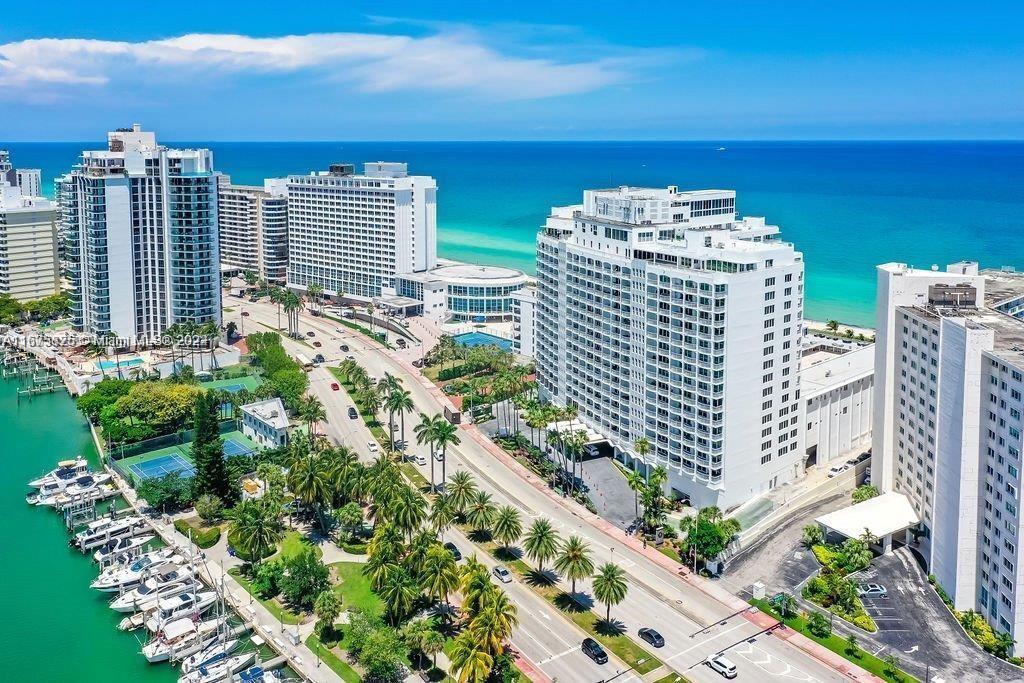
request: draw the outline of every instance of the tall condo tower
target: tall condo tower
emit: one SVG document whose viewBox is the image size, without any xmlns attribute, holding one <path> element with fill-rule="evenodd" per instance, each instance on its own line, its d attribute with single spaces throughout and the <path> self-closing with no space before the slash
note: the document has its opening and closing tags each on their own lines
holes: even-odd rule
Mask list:
<svg viewBox="0 0 1024 683">
<path fill-rule="evenodd" d="M 137 124 L 131 128 L 109 132 L 107 150 L 83 151 L 81 163 L 59 181 L 60 205 L 72 291 L 74 328 L 99 336 L 114 334 L 127 340 L 154 341 L 173 323 L 221 321 L 219 263 L 217 231 L 217 190 L 211 150 L 172 149 L 158 144 L 154 133 L 142 131 Z"/>
<path fill-rule="evenodd" d="M 580 421 L 607 441 L 615 456 L 641 472 L 660 465 L 667 468 L 671 492 L 701 506 L 732 507 L 801 474 L 804 455 L 798 383 L 803 300 L 803 260 L 791 244 L 779 241 L 779 229 L 760 218 L 737 219 L 734 191 L 624 187 L 585 191 L 583 205 L 554 208 L 537 240 L 535 350 L 541 394 L 557 404 L 577 406 Z M 648 454 L 637 453 L 636 443 L 644 437 L 650 445 Z"/>
<path fill-rule="evenodd" d="M 289 232 L 288 287 L 303 288 L 314 282 L 322 286 L 325 294 L 368 300 L 383 294 L 396 295 L 396 275 L 425 271 L 436 267 L 436 182 L 431 176 L 409 176 L 405 163 L 376 162 L 365 164 L 363 175 L 356 175 L 352 164 L 332 164 L 329 171 L 288 177 L 288 218 Z"/>
<path fill-rule="evenodd" d="M 229 179 L 222 175 L 218 190 L 218 214 L 220 245 L 220 258 L 223 265 L 255 273 L 259 277 L 275 284 L 284 284 L 287 273 L 288 245 L 287 181 L 283 179 L 266 179 L 263 187 L 231 185 Z"/>
</svg>

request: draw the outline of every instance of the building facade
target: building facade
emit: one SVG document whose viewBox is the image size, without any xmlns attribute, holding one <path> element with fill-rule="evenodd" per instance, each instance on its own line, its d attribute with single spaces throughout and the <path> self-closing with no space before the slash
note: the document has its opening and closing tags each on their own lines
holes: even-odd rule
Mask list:
<svg viewBox="0 0 1024 683">
<path fill-rule="evenodd" d="M 43 197 L 42 186 L 41 169 L 15 169 L 16 185 L 21 189 L 24 196 L 33 197 Z"/>
<path fill-rule="evenodd" d="M 83 152 L 81 164 L 59 180 L 60 207 L 72 291 L 73 327 L 95 336 L 113 335 L 132 341 L 155 342 L 171 324 L 190 322 L 221 321 L 216 182 L 210 150 L 171 149 L 157 144 L 154 133 L 141 131 L 137 126 L 108 133 L 108 149 Z"/>
<path fill-rule="evenodd" d="M 13 186 L 17 186 L 17 177 L 16 172 L 10 160 L 10 153 L 6 150 L 0 150 L 0 183 L 5 182 Z"/>
<path fill-rule="evenodd" d="M 807 454 L 807 465 L 822 465 L 864 452 L 871 447 L 874 356 L 874 346 L 868 345 L 855 350 L 838 353 L 832 352 L 830 348 L 805 348 L 800 371 L 801 398 L 803 402 L 806 433 L 804 446 Z"/>
<path fill-rule="evenodd" d="M 0 294 L 6 294 L 22 302 L 46 297 L 58 293 L 60 286 L 60 275 L 58 255 L 58 209 L 54 203 L 42 197 L 24 195 L 21 188 L 12 186 L 5 181 L 0 181 Z"/>
<path fill-rule="evenodd" d="M 423 302 L 422 315 L 441 321 L 490 321 L 511 320 L 514 302 L 513 295 L 527 284 L 529 279 L 523 272 L 508 268 L 461 263 L 453 261 L 443 261 L 438 267 L 424 272 L 397 276 L 397 295 Z"/>
<path fill-rule="evenodd" d="M 976 263 L 962 262 L 948 266 L 946 271 L 914 269 L 895 262 L 878 267 L 875 419 L 872 460 L 873 480 L 885 491 L 904 495 L 920 518 L 918 548 L 939 585 L 952 599 L 956 609 L 980 611 L 994 628 L 1015 637 L 1014 655 L 1024 654 L 1024 551 L 1020 534 L 1021 442 L 1024 382 L 1024 315 L 1018 306 L 1024 299 L 1024 275 L 979 270 Z"/>
<path fill-rule="evenodd" d="M 304 289 L 313 282 L 322 286 L 326 295 L 368 301 L 383 294 L 397 295 L 397 276 L 426 271 L 436 267 L 436 183 L 432 177 L 409 175 L 405 163 L 374 162 L 365 164 L 363 175 L 356 175 L 352 164 L 335 164 L 326 172 L 289 176 L 287 183 L 289 235 L 287 281 L 288 287 Z"/>
<path fill-rule="evenodd" d="M 282 400 L 276 397 L 240 406 L 240 410 L 243 434 L 261 446 L 268 448 L 276 448 L 287 445 L 289 438 L 289 432 L 290 422 Z"/>
<path fill-rule="evenodd" d="M 672 492 L 700 507 L 716 505 L 726 510 L 802 474 L 804 453 L 798 377 L 803 309 L 803 256 L 778 238 L 779 229 L 756 218 L 737 219 L 734 192 L 717 190 L 685 192 L 671 186 L 665 189 L 624 187 L 584 192 L 584 204 L 554 209 L 538 238 L 535 346 L 540 394 L 558 405 L 576 405 L 580 421 L 606 438 L 617 456 L 635 468 L 666 467 Z M 650 452 L 642 458 L 634 444 L 643 437 L 650 443 Z"/>
<path fill-rule="evenodd" d="M 288 216 L 287 181 L 283 179 L 266 179 L 263 187 L 232 185 L 229 178 L 222 176 L 218 185 L 218 218 L 221 264 L 242 271 L 252 271 L 260 278 L 276 284 L 283 284 L 287 277 L 288 249 Z"/>
<path fill-rule="evenodd" d="M 513 349 L 515 353 L 530 358 L 535 358 L 535 346 L 534 337 L 537 295 L 536 287 L 530 286 L 514 292 L 512 296 L 513 326 Z"/>
</svg>

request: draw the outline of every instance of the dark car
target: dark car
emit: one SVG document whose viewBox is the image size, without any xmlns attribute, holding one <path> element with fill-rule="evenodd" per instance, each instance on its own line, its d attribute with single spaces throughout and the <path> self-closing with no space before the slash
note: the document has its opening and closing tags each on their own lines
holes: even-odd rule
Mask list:
<svg viewBox="0 0 1024 683">
<path fill-rule="evenodd" d="M 462 560 L 462 555 L 460 550 L 455 544 L 450 542 L 445 542 L 444 546 L 452 555 L 456 562 Z"/>
<path fill-rule="evenodd" d="M 312 331 L 307 331 L 306 336 L 309 337 L 314 337 L 315 335 L 316 334 Z"/>
<path fill-rule="evenodd" d="M 591 638 L 585 638 L 582 642 L 582 649 L 585 654 L 598 664 L 602 665 L 608 663 L 608 657 L 604 649 L 598 642 Z"/>
<path fill-rule="evenodd" d="M 656 648 L 660 648 L 664 646 L 665 642 L 661 634 L 652 628 L 645 627 L 638 630 L 639 637 Z"/>
<path fill-rule="evenodd" d="M 354 419 L 358 418 L 358 413 L 355 407 L 353 406 L 349 406 L 348 410 L 348 414 L 349 418 Z"/>
<path fill-rule="evenodd" d="M 346 344 L 341 344 L 339 349 L 343 352 L 348 352 L 350 349 L 348 345 Z"/>
</svg>

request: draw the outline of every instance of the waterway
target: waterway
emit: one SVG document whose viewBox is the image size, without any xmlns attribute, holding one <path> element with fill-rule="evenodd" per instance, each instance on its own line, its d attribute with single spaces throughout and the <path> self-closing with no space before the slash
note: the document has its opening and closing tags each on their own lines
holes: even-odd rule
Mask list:
<svg viewBox="0 0 1024 683">
<path fill-rule="evenodd" d="M 61 517 L 50 509 L 30 506 L 24 502 L 25 482 L 51 468 L 57 460 L 85 453 L 94 463 L 97 457 L 86 422 L 64 391 L 17 400 L 16 380 L 0 380 L 0 440 L 3 456 L 0 471 L 0 517 L 5 545 L 0 571 L 0 605 L 4 606 L 0 627 L 0 669 L 10 681 L 103 683 L 136 681 L 155 683 L 177 681 L 178 671 L 167 665 L 150 665 L 139 653 L 140 645 L 134 634 L 117 631 L 116 625 L 122 616 L 107 608 L 108 597 L 88 587 L 98 570 L 88 557 L 68 547 L 68 536 Z"/>
</svg>

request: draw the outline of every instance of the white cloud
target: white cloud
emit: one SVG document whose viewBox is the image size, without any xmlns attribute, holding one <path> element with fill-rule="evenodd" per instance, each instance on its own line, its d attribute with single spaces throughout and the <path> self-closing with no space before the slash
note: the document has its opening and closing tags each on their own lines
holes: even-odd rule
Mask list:
<svg viewBox="0 0 1024 683">
<path fill-rule="evenodd" d="M 526 58 L 502 53 L 486 45 L 479 36 L 470 31 L 454 29 L 423 37 L 361 33 L 327 33 L 264 38 L 227 34 L 189 34 L 167 39 L 139 42 L 46 38 L 0 44 L 0 87 L 20 89 L 59 88 L 65 92 L 93 86 L 150 80 L 163 74 L 197 73 L 225 77 L 254 73 L 285 74 L 308 72 L 319 78 L 344 81 L 363 91 L 431 90 L 467 93 L 494 100 L 531 99 L 593 91 L 629 79 L 631 67 L 647 62 L 650 56 L 637 53 L 635 63 L 621 53 L 612 58 L 581 61 L 559 61 L 547 58 Z"/>
</svg>

